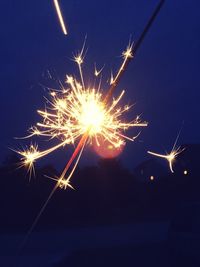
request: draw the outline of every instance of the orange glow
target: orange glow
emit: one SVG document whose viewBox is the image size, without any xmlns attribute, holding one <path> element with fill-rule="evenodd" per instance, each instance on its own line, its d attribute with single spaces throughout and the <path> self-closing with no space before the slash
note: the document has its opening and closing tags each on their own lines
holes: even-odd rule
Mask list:
<svg viewBox="0 0 200 267">
<path fill-rule="evenodd" d="M 99 139 L 98 137 L 98 143 L 94 140 L 93 144 L 93 148 L 98 155 L 103 158 L 114 158 L 120 155 L 123 151 L 125 144 L 125 142 L 122 142 L 120 145 L 116 146 L 105 139 L 104 140 L 101 136 Z"/>
</svg>

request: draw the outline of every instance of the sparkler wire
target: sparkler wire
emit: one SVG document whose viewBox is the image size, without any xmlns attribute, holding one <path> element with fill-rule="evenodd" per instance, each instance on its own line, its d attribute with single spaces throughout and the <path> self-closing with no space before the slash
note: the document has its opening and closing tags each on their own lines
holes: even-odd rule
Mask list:
<svg viewBox="0 0 200 267">
<path fill-rule="evenodd" d="M 105 103 L 107 103 L 112 95 L 117 86 L 119 82 L 121 77 L 127 68 L 131 60 L 141 45 L 144 39 L 144 38 L 152 25 L 152 24 L 156 18 L 161 8 L 165 1 L 166 0 L 161 0 L 156 7 L 150 18 L 147 23 L 142 32 L 140 36 L 136 42 L 133 46 L 133 56 L 131 56 L 127 57 L 126 61 L 123 62 L 121 66 L 120 71 L 117 75 L 116 78 L 113 83 L 112 83 L 104 100 Z"/>
</svg>

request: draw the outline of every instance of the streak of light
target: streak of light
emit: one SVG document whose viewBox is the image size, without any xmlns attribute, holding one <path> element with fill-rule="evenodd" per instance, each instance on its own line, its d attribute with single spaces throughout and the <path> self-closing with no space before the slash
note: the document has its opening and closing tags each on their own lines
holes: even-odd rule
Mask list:
<svg viewBox="0 0 200 267">
<path fill-rule="evenodd" d="M 62 14 L 58 1 L 59 0 L 54 0 L 54 2 L 53 0 L 54 4 L 57 14 L 61 27 L 64 34 L 65 35 L 67 35 L 67 32 L 64 20 Z"/>
<path fill-rule="evenodd" d="M 176 146 L 178 139 L 180 135 L 180 130 L 177 136 L 174 144 L 170 153 L 168 154 L 161 154 L 149 151 L 146 152 L 154 156 L 166 159 L 168 161 L 169 167 L 171 172 L 174 173 L 173 166 L 173 164 L 176 158 L 181 152 L 185 150 L 185 148 L 180 149 L 182 148 L 180 147 L 176 148 Z"/>
</svg>

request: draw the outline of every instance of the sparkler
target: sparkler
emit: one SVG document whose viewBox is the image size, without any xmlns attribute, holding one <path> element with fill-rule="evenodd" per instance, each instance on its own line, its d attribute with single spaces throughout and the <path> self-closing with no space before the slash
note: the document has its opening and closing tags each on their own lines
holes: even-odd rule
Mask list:
<svg viewBox="0 0 200 267">
<path fill-rule="evenodd" d="M 125 92 L 126 91 L 122 91 L 117 98 L 113 98 L 108 105 L 108 98 L 103 96 L 99 89 L 85 87 L 82 70 L 81 66 L 83 62 L 83 48 L 80 53 L 73 58 L 78 66 L 81 82 L 80 84 L 73 76 L 66 76 L 66 83 L 68 87 L 64 88 L 60 91 L 50 91 L 51 99 L 47 99 L 48 107 L 44 110 L 38 110 L 39 115 L 42 117 L 42 122 L 38 122 L 36 126 L 30 128 L 30 134 L 24 138 L 29 138 L 35 136 L 44 136 L 50 139 L 58 139 L 60 143 L 46 150 L 39 151 L 37 145 L 31 144 L 30 148 L 17 151 L 16 152 L 22 156 L 21 163 L 22 166 L 27 166 L 30 173 L 34 170 L 34 164 L 36 160 L 54 151 L 59 148 L 68 145 L 74 144 L 79 141 L 70 159 L 59 177 L 46 177 L 57 182 L 41 209 L 33 223 L 23 243 L 24 244 L 29 235 L 32 231 L 41 215 L 45 209 L 49 201 L 58 187 L 65 189 L 68 187 L 73 188 L 70 181 L 82 154 L 86 144 L 91 144 L 93 140 L 100 146 L 99 139 L 105 140 L 115 147 L 123 146 L 126 140 L 134 141 L 137 136 L 133 137 L 126 136 L 124 132 L 131 127 L 142 127 L 147 126 L 147 122 L 141 122 L 139 116 L 129 122 L 125 122 L 121 120 L 122 115 L 130 109 L 130 106 L 119 107 L 119 103 Z M 125 58 L 130 49 L 129 45 L 127 49 L 123 54 Z M 69 170 L 73 164 L 72 170 Z"/>
<path fill-rule="evenodd" d="M 138 126 L 136 127 L 146 126 L 147 122 L 141 122 L 139 116 L 129 122 L 125 122 L 121 120 L 122 115 L 130 109 L 130 106 L 119 107 L 119 103 L 125 92 L 123 90 L 118 97 L 113 99 L 109 105 L 107 103 L 109 99 L 103 96 L 101 91 L 94 88 L 90 88 L 85 86 L 82 69 L 81 66 L 83 62 L 83 54 L 84 50 L 82 49 L 80 53 L 74 57 L 74 60 L 78 66 L 81 82 L 80 84 L 73 76 L 66 76 L 66 80 L 67 88 L 64 88 L 60 91 L 51 91 L 50 93 L 51 99 L 47 99 L 48 107 L 44 110 L 38 110 L 39 115 L 42 117 L 42 122 L 38 122 L 36 126 L 30 128 L 30 135 L 24 138 L 31 137 L 35 135 L 40 136 L 45 136 L 51 139 L 58 139 L 60 143 L 44 151 L 39 151 L 37 145 L 31 145 L 27 150 L 17 151 L 22 157 L 22 165 L 28 166 L 28 169 L 31 173 L 34 168 L 34 164 L 36 160 L 52 152 L 61 147 L 64 147 L 71 144 L 75 144 L 79 140 L 78 144 L 72 156 L 57 181 L 58 185 L 65 188 L 70 185 L 70 179 L 75 169 L 74 167 L 66 178 L 64 177 L 72 164 L 77 165 L 84 148 L 86 144 L 91 144 L 93 140 L 100 146 L 99 138 L 102 138 L 107 141 L 115 147 L 119 147 L 125 143 L 125 140 L 133 141 L 136 137 L 127 137 L 124 133 L 128 128 Z M 124 62 L 131 54 L 131 46 L 129 46 L 124 53 L 123 51 Z"/>
<path fill-rule="evenodd" d="M 126 122 L 121 119 L 122 115 L 130 109 L 130 106 L 119 107 L 119 103 L 125 92 L 126 91 L 122 91 L 117 98 L 111 99 L 122 75 L 141 44 L 145 36 L 157 15 L 165 0 L 161 0 L 150 18 L 141 35 L 135 45 L 129 43 L 127 49 L 122 53 L 123 61 L 115 77 L 111 77 L 110 86 L 107 94 L 103 95 L 100 89 L 100 82 L 98 89 L 85 86 L 82 69 L 84 57 L 84 46 L 79 54 L 74 57 L 74 60 L 78 66 L 81 83 L 73 76 L 66 76 L 66 83 L 68 87 L 58 91 L 50 91 L 51 99 L 47 99 L 48 107 L 43 110 L 38 110 L 39 115 L 42 117 L 42 122 L 37 123 L 35 127 L 30 127 L 30 134 L 24 138 L 29 138 L 35 136 L 43 136 L 52 139 L 56 139 L 60 141 L 57 145 L 43 151 L 39 151 L 37 145 L 31 145 L 29 149 L 15 151 L 22 156 L 21 164 L 27 166 L 30 172 L 34 171 L 34 164 L 36 160 L 52 152 L 61 147 L 73 144 L 78 143 L 71 157 L 65 167 L 63 171 L 59 177 L 47 177 L 57 182 L 33 223 L 24 241 L 27 239 L 55 191 L 58 187 L 66 189 L 68 187 L 73 188 L 70 183 L 71 178 L 74 172 L 86 145 L 91 144 L 93 139 L 100 146 L 99 141 L 101 137 L 115 147 L 123 146 L 126 140 L 134 141 L 136 137 L 129 137 L 123 133 L 131 127 L 140 127 L 147 126 L 147 122 L 141 122 L 139 115 L 131 122 Z M 59 5 L 57 0 L 53 0 L 64 34 L 67 34 L 64 22 Z M 95 71 L 97 77 L 103 70 Z M 68 170 L 73 165 L 72 171 Z"/>
<path fill-rule="evenodd" d="M 178 139 L 180 135 L 180 130 L 177 136 L 174 144 L 170 153 L 168 154 L 161 154 L 149 151 L 146 152 L 154 156 L 166 159 L 168 161 L 169 167 L 171 172 L 174 173 L 173 166 L 173 164 L 176 158 L 179 154 L 185 150 L 185 148 L 177 147 L 176 149 L 176 146 Z"/>
<path fill-rule="evenodd" d="M 67 31 L 66 28 L 62 14 L 58 1 L 59 0 L 54 0 L 54 4 L 57 14 L 61 27 L 64 34 L 65 35 L 67 35 Z"/>
<path fill-rule="evenodd" d="M 175 150 L 173 150 L 169 153 L 171 154 L 162 155 L 164 154 L 159 154 L 154 152 L 148 151 L 149 154 L 162 158 L 166 159 L 168 161 L 169 165 L 169 167 L 172 173 L 174 173 L 173 166 L 173 164 L 178 154 L 180 154 L 183 150 L 179 148 Z"/>
</svg>

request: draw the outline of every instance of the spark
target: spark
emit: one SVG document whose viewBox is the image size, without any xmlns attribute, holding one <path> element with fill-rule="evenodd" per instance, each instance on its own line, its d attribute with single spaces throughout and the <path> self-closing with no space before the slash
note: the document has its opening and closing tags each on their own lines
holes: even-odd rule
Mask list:
<svg viewBox="0 0 200 267">
<path fill-rule="evenodd" d="M 94 75 L 97 77 L 100 75 L 104 67 L 104 65 L 101 69 L 97 70 L 96 65 L 95 63 L 95 68 Z"/>
<path fill-rule="evenodd" d="M 122 64 L 117 73 L 114 79 L 113 76 L 110 83 L 110 85 L 115 84 L 116 84 L 116 80 L 117 82 L 121 74 L 125 69 L 126 64 L 128 61 L 128 59 L 133 57 L 132 51 L 133 43 L 128 45 L 126 50 L 125 51 L 124 50 L 122 54 L 123 60 Z"/>
<path fill-rule="evenodd" d="M 65 35 L 67 35 L 67 31 L 66 28 L 62 14 L 58 1 L 59 0 L 54 0 L 54 4 L 57 14 L 61 27 L 64 34 Z"/>
<path fill-rule="evenodd" d="M 183 150 L 179 148 L 178 149 L 171 151 L 171 153 L 170 154 L 166 154 L 166 155 L 156 153 L 149 151 L 147 152 L 150 154 L 158 157 L 163 158 L 167 160 L 169 164 L 169 167 L 172 173 L 174 173 L 173 167 L 173 163 L 175 160 L 178 154 L 179 155 Z"/>
<path fill-rule="evenodd" d="M 183 173 L 185 174 L 183 175 L 188 175 L 188 171 L 186 170 L 185 169 Z"/>
<path fill-rule="evenodd" d="M 60 187 L 62 189 L 66 190 L 68 186 L 69 187 L 72 189 L 74 189 L 74 188 L 69 182 L 67 179 L 62 179 L 58 177 L 51 177 L 46 175 L 44 176 L 52 180 L 57 182 L 58 187 Z"/>
<path fill-rule="evenodd" d="M 169 167 L 171 172 L 174 173 L 173 166 L 173 164 L 177 156 L 185 150 L 185 148 L 177 147 L 176 149 L 176 145 L 181 132 L 180 130 L 177 136 L 174 144 L 170 153 L 168 154 L 161 154 L 150 151 L 148 151 L 146 152 L 154 156 L 166 159 L 168 161 Z"/>
<path fill-rule="evenodd" d="M 115 78 L 111 72 L 110 85 L 110 87 L 104 101 L 107 102 L 111 96 L 112 96 L 114 91 L 118 84 L 121 77 L 128 65 L 128 64 L 133 57 L 133 43 L 130 43 L 130 41 L 125 51 L 122 52 L 122 56 L 123 60 L 121 65 L 116 74 L 115 76 Z"/>
<path fill-rule="evenodd" d="M 39 154 L 40 152 L 38 150 L 38 146 L 36 145 L 31 144 L 29 148 L 16 151 L 16 152 L 22 156 L 23 156 L 23 160 L 21 160 L 20 166 L 26 166 L 28 167 L 28 171 L 30 175 L 29 177 L 31 177 L 32 173 L 35 173 L 34 164 L 35 161 L 38 157 L 39 159 Z"/>
<path fill-rule="evenodd" d="M 81 79 L 81 84 L 82 82 L 83 89 L 85 89 L 85 85 L 83 77 L 82 67 L 80 66 L 83 64 L 84 58 L 84 54 L 83 56 L 85 46 L 86 38 L 85 36 L 85 39 L 82 49 L 78 54 L 74 56 L 74 60 L 77 64 L 78 66 Z M 73 79 L 71 76 L 71 81 L 73 81 Z"/>
<path fill-rule="evenodd" d="M 17 150 L 11 149 L 15 152 L 22 156 L 20 164 L 20 167 L 27 167 L 29 175 L 29 178 L 31 178 L 32 173 L 35 173 L 34 164 L 36 161 L 38 159 L 45 156 L 50 153 L 59 148 L 63 146 L 64 147 L 67 142 L 66 141 L 59 143 L 59 144 L 48 149 L 43 151 L 39 151 L 38 149 L 38 145 L 36 143 L 35 145 L 31 144 L 30 146 L 20 150 Z M 45 134 L 41 133 L 39 135 L 43 135 Z M 37 135 L 38 135 L 38 133 L 38 132 L 34 134 Z M 33 134 L 29 135 L 31 136 L 35 135 Z M 28 137 L 23 137 L 26 138 Z"/>
</svg>

